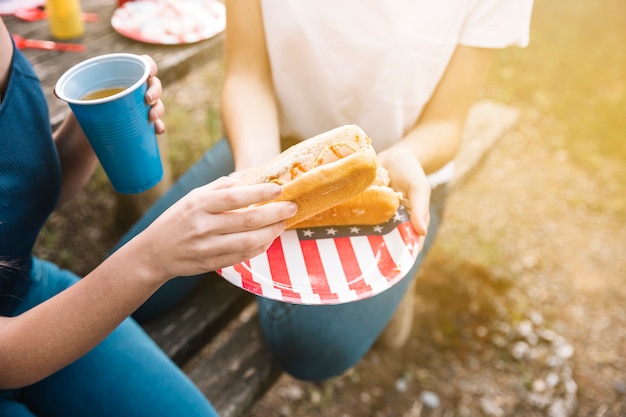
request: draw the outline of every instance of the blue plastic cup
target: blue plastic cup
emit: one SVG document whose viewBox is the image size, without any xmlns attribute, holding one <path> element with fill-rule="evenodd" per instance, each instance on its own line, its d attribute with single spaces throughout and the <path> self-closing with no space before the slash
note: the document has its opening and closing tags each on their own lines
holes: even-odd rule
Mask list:
<svg viewBox="0 0 626 417">
<path fill-rule="evenodd" d="M 67 102 L 94 150 L 114 189 L 121 193 L 138 193 L 146 190 L 157 184 L 162 179 L 163 171 L 154 125 L 149 119 L 148 114 L 150 106 L 145 103 L 145 96 L 150 68 L 149 63 L 138 55 L 123 53 L 116 53 L 96 57 L 86 60 L 72 67 L 59 78 L 55 87 L 55 93 L 58 98 Z M 89 94 L 108 89 L 124 89 L 104 98 L 85 99 Z"/>
</svg>

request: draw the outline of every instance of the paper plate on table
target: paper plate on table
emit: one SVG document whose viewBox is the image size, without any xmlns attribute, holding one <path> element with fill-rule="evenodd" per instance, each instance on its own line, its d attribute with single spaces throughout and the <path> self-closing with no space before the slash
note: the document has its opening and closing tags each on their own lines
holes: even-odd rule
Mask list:
<svg viewBox="0 0 626 417">
<path fill-rule="evenodd" d="M 208 39 L 224 31 L 226 24 L 226 13 L 224 4 L 216 0 L 137 0 L 126 2 L 120 7 L 115 10 L 111 19 L 111 25 L 118 33 L 129 38 L 146 43 L 171 45 L 193 43 Z"/>
<path fill-rule="evenodd" d="M 395 216 L 386 223 L 373 226 L 338 226 L 287 230 L 276 240 L 266 252 L 245 262 L 216 271 L 225 279 L 236 286 L 259 296 L 291 303 L 314 305 L 347 303 L 371 297 L 390 288 L 404 277 L 413 265 L 419 251 L 419 237 L 410 224 L 408 214 L 401 206 Z"/>
<path fill-rule="evenodd" d="M 9 15 L 14 13 L 18 9 L 32 8 L 42 6 L 45 4 L 45 0 L 0 0 L 0 15 Z"/>
</svg>

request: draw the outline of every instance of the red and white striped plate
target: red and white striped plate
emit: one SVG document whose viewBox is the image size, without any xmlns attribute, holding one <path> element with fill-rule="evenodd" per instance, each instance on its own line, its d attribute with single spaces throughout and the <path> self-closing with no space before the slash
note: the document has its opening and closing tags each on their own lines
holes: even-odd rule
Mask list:
<svg viewBox="0 0 626 417">
<path fill-rule="evenodd" d="M 120 7 L 115 10 L 111 20 L 111 25 L 118 33 L 129 38 L 146 43 L 171 45 L 193 43 L 208 39 L 224 31 L 226 24 L 225 5 L 217 0 L 136 0 L 126 2 Z"/>
<path fill-rule="evenodd" d="M 291 303 L 314 305 L 347 303 L 367 298 L 383 292 L 401 280 L 411 268 L 419 252 L 419 238 L 410 223 L 407 212 L 401 207 L 393 218 L 386 223 L 374 226 L 341 226 L 288 230 L 275 240 L 266 252 L 247 261 L 216 271 L 228 281 L 236 286 L 259 296 Z"/>
</svg>

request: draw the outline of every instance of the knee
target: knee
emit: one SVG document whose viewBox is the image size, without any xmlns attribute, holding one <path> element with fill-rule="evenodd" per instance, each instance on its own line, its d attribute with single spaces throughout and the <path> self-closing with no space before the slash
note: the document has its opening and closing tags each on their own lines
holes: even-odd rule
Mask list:
<svg viewBox="0 0 626 417">
<path fill-rule="evenodd" d="M 267 345 L 272 355 L 284 371 L 293 377 L 300 380 L 307 381 L 320 381 L 329 379 L 341 375 L 349 370 L 362 358 L 366 350 L 360 351 L 340 345 L 328 345 L 321 346 L 313 344 L 299 345 L 292 343 L 286 342 L 279 345 Z"/>
</svg>

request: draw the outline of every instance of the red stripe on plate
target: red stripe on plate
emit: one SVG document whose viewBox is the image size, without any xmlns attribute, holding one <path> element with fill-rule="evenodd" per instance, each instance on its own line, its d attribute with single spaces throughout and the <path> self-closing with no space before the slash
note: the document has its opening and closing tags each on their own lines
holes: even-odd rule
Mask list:
<svg viewBox="0 0 626 417">
<path fill-rule="evenodd" d="M 412 226 L 410 222 L 404 222 L 399 225 L 397 229 L 400 234 L 403 241 L 404 241 L 405 245 L 413 257 L 416 256 L 419 249 L 419 236 Z"/>
<path fill-rule="evenodd" d="M 334 242 L 341 259 L 343 270 L 350 289 L 354 290 L 358 294 L 371 293 L 372 289 L 362 277 L 362 272 L 351 241 L 350 237 L 345 237 L 341 238 L 335 238 Z"/>
<path fill-rule="evenodd" d="M 300 244 L 303 256 L 313 291 L 313 292 L 318 294 L 322 300 L 338 300 L 338 296 L 331 292 L 321 258 L 318 249 L 317 244 L 315 240 L 302 240 Z"/>
<path fill-rule="evenodd" d="M 389 252 L 382 236 L 373 235 L 371 236 L 367 236 L 373 251 L 379 254 L 378 267 L 382 275 L 389 281 L 393 280 L 401 271 L 395 263 Z"/>
<path fill-rule="evenodd" d="M 251 271 L 250 270 L 250 261 L 246 261 L 235 265 L 232 267 L 241 275 L 242 281 L 242 288 L 253 293 L 262 294 L 261 285 L 253 280 Z"/>
<path fill-rule="evenodd" d="M 274 287 L 280 290 L 284 297 L 294 302 L 298 302 L 300 299 L 300 295 L 292 290 L 292 284 L 289 275 L 282 246 L 282 242 L 280 238 L 277 237 L 266 252 L 268 262 Z"/>
</svg>

